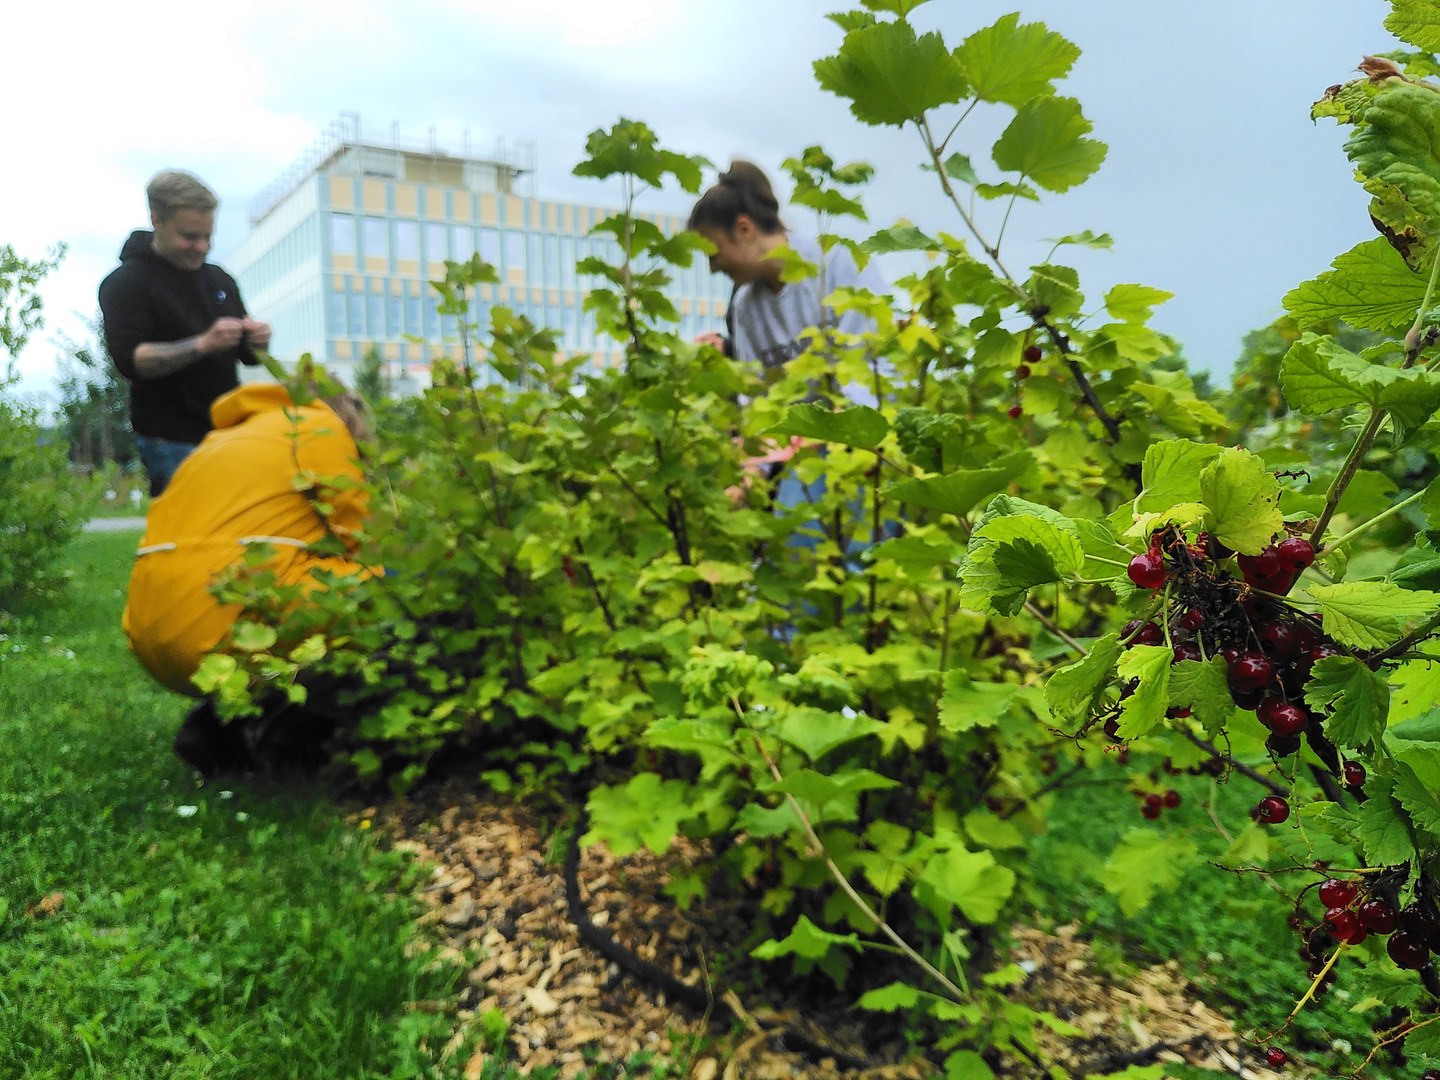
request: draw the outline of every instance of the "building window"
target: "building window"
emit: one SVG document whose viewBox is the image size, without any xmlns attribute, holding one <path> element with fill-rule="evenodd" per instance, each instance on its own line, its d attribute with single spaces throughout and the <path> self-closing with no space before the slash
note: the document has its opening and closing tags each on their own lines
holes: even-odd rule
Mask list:
<svg viewBox="0 0 1440 1080">
<path fill-rule="evenodd" d="M 423 336 L 424 330 L 421 318 L 421 303 L 418 295 L 410 295 L 405 298 L 406 323 L 405 332 L 413 336 Z"/>
<path fill-rule="evenodd" d="M 453 225 L 451 229 L 450 242 L 451 258 L 458 262 L 468 260 L 475 251 L 474 230 L 468 225 Z"/>
<path fill-rule="evenodd" d="M 500 239 L 497 229 L 483 228 L 479 230 L 479 254 L 484 261 L 498 268 L 501 264 Z"/>
<path fill-rule="evenodd" d="M 527 283 L 532 286 L 542 285 L 543 263 L 542 238 L 537 234 L 527 234 L 526 242 L 527 269 L 526 273 Z"/>
<path fill-rule="evenodd" d="M 388 258 L 388 222 L 382 218 L 367 216 L 363 218 L 363 251 L 365 256 L 371 258 Z"/>
<path fill-rule="evenodd" d="M 328 307 L 327 318 L 329 325 L 329 336 L 343 336 L 346 331 L 346 308 L 344 294 L 339 288 L 335 288 L 328 295 Z"/>
<path fill-rule="evenodd" d="M 439 223 L 427 223 L 425 229 L 426 259 L 430 262 L 443 262 L 446 258 L 446 225 Z"/>
<path fill-rule="evenodd" d="M 426 296 L 424 304 L 425 322 L 424 337 L 431 340 L 439 339 L 439 331 L 438 296 L 432 292 Z"/>
<path fill-rule="evenodd" d="M 385 335 L 384 324 L 384 295 L 372 292 L 367 297 L 369 336 L 373 339 L 377 339 Z"/>
<path fill-rule="evenodd" d="M 523 234 L 512 230 L 507 230 L 503 233 L 504 253 L 504 267 L 507 272 L 513 269 L 524 272 L 525 268 Z"/>
<path fill-rule="evenodd" d="M 360 337 L 365 334 L 364 323 L 364 295 L 356 288 L 348 294 L 349 304 L 348 334 L 353 337 Z"/>
<path fill-rule="evenodd" d="M 353 215 L 337 213 L 331 215 L 330 223 L 331 229 L 331 249 L 333 255 L 354 255 L 356 250 L 355 221 Z"/>
<path fill-rule="evenodd" d="M 561 283 L 560 254 L 559 238 L 554 235 L 544 237 L 545 261 L 545 286 L 552 288 L 559 288 Z"/>
<path fill-rule="evenodd" d="M 396 221 L 396 259 L 419 261 L 419 228 L 417 223 L 413 221 Z"/>
<path fill-rule="evenodd" d="M 386 314 L 385 333 L 388 338 L 397 338 L 404 333 L 403 323 L 402 300 L 400 296 L 391 293 L 386 299 Z"/>
</svg>

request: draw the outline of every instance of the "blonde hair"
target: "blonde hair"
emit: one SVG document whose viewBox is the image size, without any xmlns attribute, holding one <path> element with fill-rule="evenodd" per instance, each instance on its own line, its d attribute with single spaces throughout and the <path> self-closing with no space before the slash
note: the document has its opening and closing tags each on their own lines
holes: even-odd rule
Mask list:
<svg viewBox="0 0 1440 1080">
<path fill-rule="evenodd" d="M 212 190 L 192 174 L 177 170 L 165 170 L 155 175 L 147 185 L 146 192 L 149 209 L 157 222 L 166 222 L 177 210 L 188 209 L 203 211 L 214 211 L 218 205 L 218 199 Z"/>
<path fill-rule="evenodd" d="M 346 391 L 339 393 L 325 396 L 320 399 L 342 420 L 358 444 L 371 441 L 374 437 L 374 429 L 368 406 L 362 397 L 354 391 Z"/>
</svg>

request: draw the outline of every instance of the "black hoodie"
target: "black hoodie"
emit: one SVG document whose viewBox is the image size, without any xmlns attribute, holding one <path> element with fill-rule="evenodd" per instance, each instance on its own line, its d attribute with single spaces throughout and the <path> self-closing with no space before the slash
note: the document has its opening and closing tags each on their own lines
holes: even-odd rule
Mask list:
<svg viewBox="0 0 1440 1080">
<path fill-rule="evenodd" d="M 133 355 L 140 344 L 176 342 L 206 332 L 220 316 L 243 317 L 246 313 L 236 283 L 224 269 L 209 263 L 194 271 L 179 268 L 152 250 L 153 232 L 137 229 L 124 244 L 120 253 L 121 265 L 100 284 L 99 295 L 106 344 L 118 371 L 130 382 L 131 428 L 137 434 L 197 444 L 212 427 L 209 409 L 215 399 L 238 385 L 237 363 L 258 364 L 253 351 L 245 345 L 205 355 L 175 373 L 155 379 L 138 378 Z"/>
</svg>

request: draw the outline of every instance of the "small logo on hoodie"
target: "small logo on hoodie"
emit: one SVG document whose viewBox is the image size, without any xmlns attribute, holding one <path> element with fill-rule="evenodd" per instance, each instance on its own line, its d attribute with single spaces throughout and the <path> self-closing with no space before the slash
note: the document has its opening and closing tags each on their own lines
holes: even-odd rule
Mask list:
<svg viewBox="0 0 1440 1080">
<path fill-rule="evenodd" d="M 224 304 L 227 298 L 227 293 L 223 288 L 216 291 L 216 300 L 217 304 Z"/>
</svg>

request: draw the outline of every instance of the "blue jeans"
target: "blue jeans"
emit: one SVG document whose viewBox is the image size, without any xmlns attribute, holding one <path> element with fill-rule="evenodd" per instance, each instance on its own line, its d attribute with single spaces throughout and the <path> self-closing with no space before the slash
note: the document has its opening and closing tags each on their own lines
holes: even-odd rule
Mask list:
<svg viewBox="0 0 1440 1080">
<path fill-rule="evenodd" d="M 136 434 L 135 444 L 150 481 L 150 495 L 155 498 L 165 490 L 179 465 L 195 448 L 197 444 L 183 442 Z"/>
</svg>

